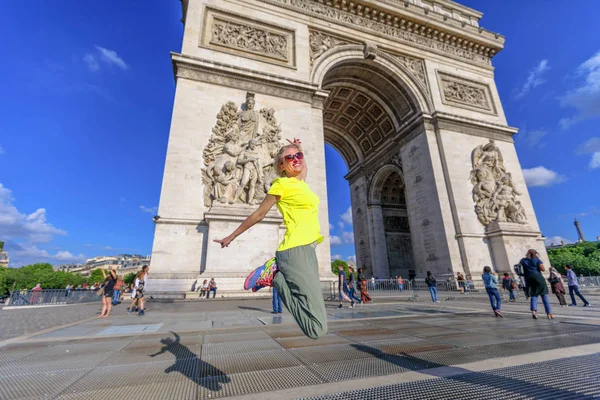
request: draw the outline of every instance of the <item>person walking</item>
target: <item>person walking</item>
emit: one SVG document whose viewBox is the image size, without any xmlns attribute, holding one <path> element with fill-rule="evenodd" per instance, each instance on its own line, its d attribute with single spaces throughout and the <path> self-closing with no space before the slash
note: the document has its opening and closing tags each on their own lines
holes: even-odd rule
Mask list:
<svg viewBox="0 0 600 400">
<path fill-rule="evenodd" d="M 517 286 L 514 281 L 510 276 L 509 273 L 504 273 L 504 276 L 502 280 L 502 285 L 503 289 L 509 292 L 509 302 L 514 302 L 516 299 L 514 292 L 514 291 L 517 287 Z"/>
<path fill-rule="evenodd" d="M 271 287 L 270 290 L 272 294 L 272 305 L 273 309 L 272 314 L 281 314 L 282 312 L 282 300 L 280 295 L 275 287 Z"/>
<path fill-rule="evenodd" d="M 104 283 L 102 297 L 102 309 L 100 314 L 98 318 L 105 318 L 109 316 L 111 312 L 112 308 L 112 301 L 114 297 L 114 287 L 117 280 L 116 272 L 112 269 L 109 270 L 109 274 L 107 277 L 105 270 L 101 269 L 102 274 L 104 279 Z"/>
<path fill-rule="evenodd" d="M 367 279 L 364 274 L 364 269 L 359 267 L 358 272 L 358 279 L 357 277 L 360 293 L 361 301 L 361 305 L 365 303 L 367 303 L 371 301 L 371 297 L 369 295 L 367 288 Z"/>
<path fill-rule="evenodd" d="M 215 278 L 211 278 L 209 282 L 208 288 L 207 299 L 210 298 L 210 294 L 212 291 L 213 295 L 213 300 L 216 296 L 217 289 L 217 285 L 214 279 Z"/>
<path fill-rule="evenodd" d="M 68 283 L 65 289 L 65 297 L 68 297 L 71 291 L 71 285 L 69 284 Z"/>
<path fill-rule="evenodd" d="M 551 267 L 550 270 L 550 274 L 548 280 L 551 286 L 552 293 L 554 293 L 559 300 L 559 304 L 563 307 L 567 307 L 567 303 L 565 297 L 566 292 L 559 272 L 555 268 Z"/>
<path fill-rule="evenodd" d="M 567 272 L 566 276 L 567 278 L 569 290 L 569 294 L 571 298 L 571 304 L 568 306 L 577 306 L 575 298 L 576 294 L 584 303 L 584 307 L 590 307 L 590 304 L 579 291 L 579 283 L 576 275 L 572 269 L 571 265 L 566 265 L 565 268 Z"/>
<path fill-rule="evenodd" d="M 530 310 L 534 319 L 538 319 L 537 314 L 538 297 L 541 296 L 545 311 L 548 319 L 554 319 L 551 309 L 548 297 L 548 288 L 545 280 L 541 273 L 545 271 L 545 268 L 542 261 L 538 257 L 538 252 L 531 248 L 520 262 L 524 270 L 524 276 L 528 293 L 530 297 Z"/>
<path fill-rule="evenodd" d="M 501 297 L 497 287 L 498 283 L 499 283 L 497 278 L 492 272 L 491 267 L 485 266 L 483 270 L 482 279 L 491 304 L 492 309 L 496 317 L 503 317 L 500 310 L 501 306 Z"/>
<path fill-rule="evenodd" d="M 437 303 L 439 303 L 437 291 L 437 283 L 436 279 L 430 271 L 427 271 L 427 275 L 425 279 L 425 283 L 427 284 L 432 300 L 432 302 Z"/>
<path fill-rule="evenodd" d="M 123 279 L 121 275 L 118 275 L 117 278 L 116 282 L 114 286 L 114 295 L 112 300 L 112 304 L 113 306 L 119 304 L 120 302 L 121 291 L 123 286 Z"/>
<path fill-rule="evenodd" d="M 307 184 L 306 179 L 308 171 L 300 140 L 294 139 L 280 149 L 275 157 L 273 165 L 280 178 L 274 179 L 261 205 L 230 235 L 222 239 L 214 240 L 223 248 L 228 247 L 237 237 L 263 219 L 275 203 L 283 217 L 286 230 L 284 237 L 276 252 L 276 262 L 267 262 L 255 284 L 255 288 L 266 287 L 276 287 L 284 304 L 306 336 L 316 339 L 327 334 L 327 318 L 323 296 L 320 286 L 318 263 L 316 248 L 324 239 L 320 232 L 318 212 L 320 200 Z"/>
<path fill-rule="evenodd" d="M 357 302 L 362 304 L 362 300 L 356 297 L 355 292 L 356 292 L 355 279 L 355 274 L 354 269 L 351 265 L 347 268 L 349 269 L 349 273 L 347 279 L 347 284 L 349 292 L 348 295 L 353 303 Z"/>
<path fill-rule="evenodd" d="M 343 265 L 339 264 L 338 267 L 338 298 L 339 302 L 338 309 L 343 308 L 343 301 L 347 301 L 351 302 L 350 308 L 353 308 L 353 303 L 348 296 L 348 292 L 349 292 L 347 284 L 346 279 L 345 273 Z"/>
</svg>

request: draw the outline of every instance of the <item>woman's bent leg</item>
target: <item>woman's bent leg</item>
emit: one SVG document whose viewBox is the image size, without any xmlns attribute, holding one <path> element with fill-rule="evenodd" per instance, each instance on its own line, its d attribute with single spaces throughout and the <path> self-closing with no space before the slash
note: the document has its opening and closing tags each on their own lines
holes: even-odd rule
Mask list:
<svg viewBox="0 0 600 400">
<path fill-rule="evenodd" d="M 492 291 L 492 289 L 488 288 L 486 288 L 486 292 L 487 292 L 492 309 L 492 310 L 496 310 L 495 299 L 495 297 Z"/>
<path fill-rule="evenodd" d="M 549 299 L 547 293 L 546 295 L 542 295 L 542 300 L 545 310 L 546 314 L 550 314 L 552 313 L 550 304 Z"/>
<path fill-rule="evenodd" d="M 277 263 L 279 269 L 272 282 L 278 291 L 285 306 L 292 315 L 305 335 L 313 339 L 317 339 L 327 333 L 327 318 L 323 296 L 320 286 L 318 270 L 318 262 L 315 249 L 312 245 L 307 245 L 293 248 L 276 253 Z"/>
</svg>

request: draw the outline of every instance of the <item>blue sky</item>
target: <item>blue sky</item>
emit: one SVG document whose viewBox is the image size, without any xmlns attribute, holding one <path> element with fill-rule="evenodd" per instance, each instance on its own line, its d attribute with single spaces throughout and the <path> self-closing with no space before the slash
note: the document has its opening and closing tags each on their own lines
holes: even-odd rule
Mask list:
<svg viewBox="0 0 600 400">
<path fill-rule="evenodd" d="M 124 253 L 150 254 L 154 229 L 152 221 L 159 198 L 175 86 L 168 52 L 180 50 L 182 29 L 179 1 L 156 2 L 87 2 L 64 0 L 53 2 L 0 2 L 0 51 L 5 61 L 0 66 L 0 240 L 5 240 L 15 266 L 35 261 L 58 263 L 77 261 L 96 255 Z M 579 218 L 588 240 L 600 235 L 600 208 L 597 204 L 600 163 L 600 41 L 597 24 L 600 2 L 593 0 L 578 0 L 576 8 L 566 2 L 537 0 L 492 2 L 483 0 L 462 0 L 464 4 L 485 12 L 480 25 L 507 36 L 506 48 L 493 59 L 500 96 L 510 125 L 522 129 L 515 141 L 543 234 L 575 241 L 573 217 Z M 343 161 L 334 150 L 326 148 L 328 189 L 337 193 L 339 201 L 329 203 L 332 234 L 340 244 L 332 247 L 332 254 L 344 259 L 354 255 L 350 220 L 345 216 L 350 205 Z"/>
</svg>

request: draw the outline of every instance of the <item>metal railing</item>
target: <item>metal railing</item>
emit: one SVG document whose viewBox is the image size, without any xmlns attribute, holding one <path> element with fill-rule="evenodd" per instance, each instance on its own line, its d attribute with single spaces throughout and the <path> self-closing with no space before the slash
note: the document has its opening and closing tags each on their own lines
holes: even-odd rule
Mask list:
<svg viewBox="0 0 600 400">
<path fill-rule="evenodd" d="M 102 296 L 97 295 L 97 290 L 72 290 L 68 291 L 64 289 L 45 289 L 43 290 L 13 291 L 10 296 L 6 306 L 21 306 L 44 305 L 75 304 L 93 302 L 99 302 Z"/>
</svg>

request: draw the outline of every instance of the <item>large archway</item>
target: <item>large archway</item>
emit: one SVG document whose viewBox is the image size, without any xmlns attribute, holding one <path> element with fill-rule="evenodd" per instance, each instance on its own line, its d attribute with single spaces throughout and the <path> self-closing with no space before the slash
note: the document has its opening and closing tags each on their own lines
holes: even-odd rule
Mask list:
<svg viewBox="0 0 600 400">
<path fill-rule="evenodd" d="M 399 155 L 399 141 L 410 125 L 409 120 L 422 113 L 414 95 L 386 66 L 363 58 L 343 59 L 332 66 L 323 74 L 321 87 L 330 93 L 323 108 L 323 122 L 325 142 L 335 148 L 342 156 L 348 168 L 347 180 L 351 188 L 351 202 L 354 225 L 354 234 L 357 264 L 367 268 L 367 274 L 384 278 L 400 275 L 407 277 L 415 275 L 415 266 L 403 175 Z"/>
</svg>

